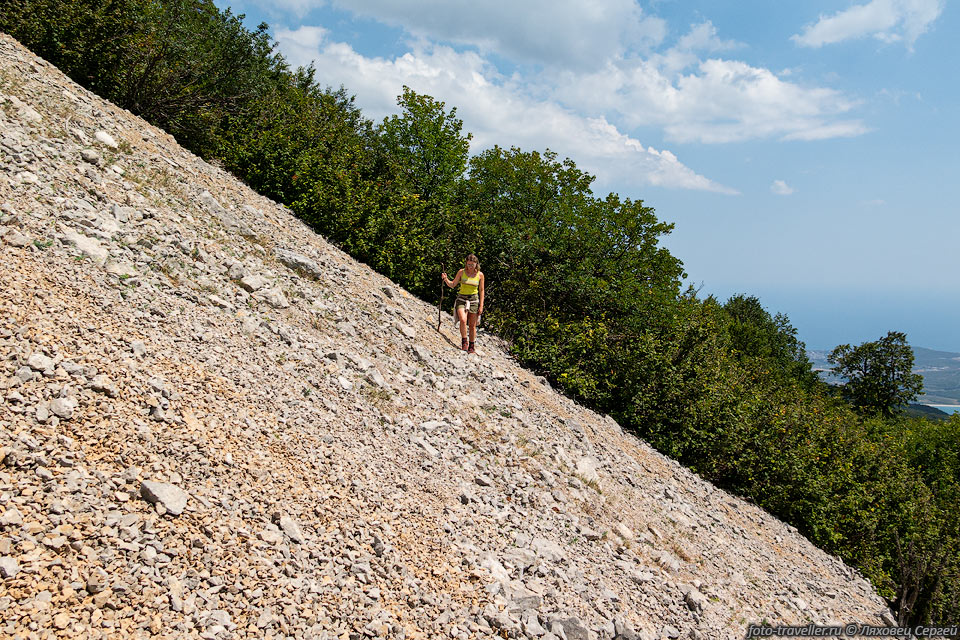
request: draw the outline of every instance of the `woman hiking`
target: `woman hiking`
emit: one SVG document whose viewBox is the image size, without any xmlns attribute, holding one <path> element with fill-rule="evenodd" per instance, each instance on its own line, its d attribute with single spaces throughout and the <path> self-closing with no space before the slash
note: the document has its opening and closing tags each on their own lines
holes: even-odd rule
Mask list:
<svg viewBox="0 0 960 640">
<path fill-rule="evenodd" d="M 483 313 L 484 297 L 484 276 L 479 267 L 479 261 L 473 253 L 466 257 L 464 268 L 460 269 L 454 278 L 450 281 L 446 272 L 442 272 L 442 282 L 450 288 L 460 285 L 455 305 L 455 312 L 459 321 L 459 325 L 462 341 L 462 350 L 472 354 L 475 350 L 476 328 L 479 316 Z"/>
</svg>

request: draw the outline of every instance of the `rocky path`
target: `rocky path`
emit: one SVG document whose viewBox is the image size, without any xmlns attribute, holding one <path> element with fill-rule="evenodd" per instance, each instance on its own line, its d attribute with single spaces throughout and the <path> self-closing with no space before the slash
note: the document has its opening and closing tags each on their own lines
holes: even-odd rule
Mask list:
<svg viewBox="0 0 960 640">
<path fill-rule="evenodd" d="M 881 622 L 887 609 L 865 580 L 765 512 L 706 483 L 627 434 L 612 420 L 583 409 L 516 365 L 492 336 L 481 336 L 476 357 L 458 351 L 449 317 L 437 333 L 434 310 L 317 237 L 284 209 L 180 148 L 171 137 L 78 87 L 5 35 L 0 35 L 0 598 L 0 637 L 19 638 L 472 638 L 586 639 L 741 638 L 748 623 Z"/>
</svg>

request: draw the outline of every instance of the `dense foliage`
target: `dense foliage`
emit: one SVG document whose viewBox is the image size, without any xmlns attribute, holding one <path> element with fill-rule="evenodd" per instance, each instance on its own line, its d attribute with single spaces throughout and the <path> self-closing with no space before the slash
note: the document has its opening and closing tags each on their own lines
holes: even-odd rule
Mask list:
<svg viewBox="0 0 960 640">
<path fill-rule="evenodd" d="M 511 343 L 515 356 L 579 400 L 604 412 L 716 483 L 748 497 L 795 526 L 817 544 L 860 569 L 893 604 L 902 622 L 951 622 L 960 617 L 957 577 L 960 566 L 960 415 L 943 422 L 899 418 L 886 409 L 902 402 L 848 385 L 840 398 L 818 379 L 787 317 L 768 313 L 754 296 L 738 295 L 724 303 L 681 288 L 682 264 L 657 243 L 670 230 L 644 202 L 592 193 L 593 177 L 553 153 L 495 147 L 470 158 L 469 140 L 453 108 L 406 87 L 398 100 L 400 113 L 377 124 L 365 119 L 344 88 L 325 88 L 313 68 L 291 70 L 273 50 L 265 25 L 248 31 L 239 16 L 217 10 L 210 0 L 0 0 L 0 27 L 61 68 L 72 78 L 173 133 L 183 145 L 226 167 L 262 193 L 285 203 L 319 232 L 419 296 L 436 299 L 441 269 L 454 270 L 468 251 L 479 254 L 488 284 L 486 323 Z M 844 344 L 833 353 L 842 372 L 854 383 L 856 350 Z M 902 374 L 912 356 L 903 334 L 892 334 L 891 351 Z M 916 392 L 918 380 L 907 377 L 899 389 Z"/>
</svg>

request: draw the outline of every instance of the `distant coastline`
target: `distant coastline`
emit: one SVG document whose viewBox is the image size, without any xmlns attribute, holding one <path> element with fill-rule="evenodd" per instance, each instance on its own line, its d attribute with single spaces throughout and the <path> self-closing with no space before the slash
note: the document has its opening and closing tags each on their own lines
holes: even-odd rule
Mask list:
<svg viewBox="0 0 960 640">
<path fill-rule="evenodd" d="M 960 404 L 952 404 L 948 405 L 940 404 L 926 404 L 925 406 L 932 407 L 944 412 L 950 414 L 960 413 Z"/>
</svg>

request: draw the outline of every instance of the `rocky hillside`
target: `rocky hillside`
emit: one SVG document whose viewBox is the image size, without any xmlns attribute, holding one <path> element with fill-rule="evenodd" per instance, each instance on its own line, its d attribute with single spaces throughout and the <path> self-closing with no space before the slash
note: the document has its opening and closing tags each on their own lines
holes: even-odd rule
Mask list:
<svg viewBox="0 0 960 640">
<path fill-rule="evenodd" d="M 704 482 L 617 427 L 613 420 L 585 410 L 512 361 L 494 338 L 481 335 L 475 357 L 462 353 L 448 314 L 437 333 L 436 308 L 409 295 L 315 235 L 286 210 L 180 148 L 171 137 L 78 87 L 5 35 L 0 39 L 0 637 L 392 638 L 742 638 L 748 623 L 881 623 L 888 615 L 883 602 L 860 576 L 763 511 Z"/>
</svg>

